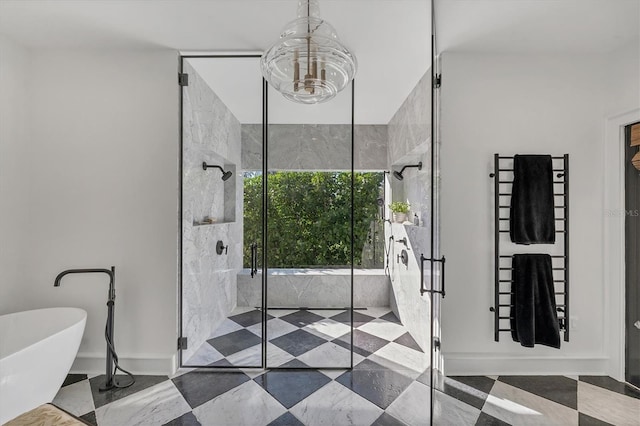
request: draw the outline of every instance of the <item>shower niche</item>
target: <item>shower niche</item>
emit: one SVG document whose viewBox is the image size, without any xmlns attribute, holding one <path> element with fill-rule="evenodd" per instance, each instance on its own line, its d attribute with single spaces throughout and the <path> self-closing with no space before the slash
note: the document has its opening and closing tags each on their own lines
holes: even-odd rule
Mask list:
<svg viewBox="0 0 640 426">
<path fill-rule="evenodd" d="M 191 188 L 194 193 L 191 199 L 192 205 L 192 226 L 204 226 L 236 222 L 236 204 L 237 198 L 236 165 L 214 155 L 205 155 L 206 160 L 201 162 L 200 167 L 196 163 L 191 171 L 193 175 L 188 183 L 187 188 Z"/>
</svg>

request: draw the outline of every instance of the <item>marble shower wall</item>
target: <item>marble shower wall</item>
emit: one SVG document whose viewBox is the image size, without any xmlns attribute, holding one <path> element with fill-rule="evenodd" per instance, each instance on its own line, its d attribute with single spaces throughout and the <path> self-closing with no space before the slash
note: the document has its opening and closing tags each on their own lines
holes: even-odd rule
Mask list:
<svg viewBox="0 0 640 426">
<path fill-rule="evenodd" d="M 187 61 L 185 65 L 185 72 L 189 74 L 189 85 L 184 91 L 183 128 L 183 241 L 182 285 L 183 289 L 183 336 L 188 337 L 188 349 L 183 352 L 183 360 L 187 360 L 210 335 L 235 307 L 237 299 L 237 275 L 242 267 L 242 237 L 243 195 L 240 145 L 241 141 L 241 127 L 239 122 Z M 215 164 L 233 172 L 233 176 L 224 183 L 221 178 L 222 174 L 218 169 L 202 170 L 203 161 L 209 164 Z M 227 254 L 218 255 L 215 250 L 218 239 L 228 246 Z M 217 222 L 213 224 L 198 224 L 207 215 Z"/>
<path fill-rule="evenodd" d="M 414 215 L 418 216 L 421 231 L 426 235 L 430 235 L 431 212 L 430 207 L 431 177 L 431 153 L 430 149 L 431 135 L 431 99 L 430 70 L 427 70 L 388 124 L 388 160 L 392 170 L 399 170 L 405 165 L 422 163 L 422 169 L 410 168 L 405 170 L 402 181 L 395 179 L 392 175 L 388 176 L 390 192 L 387 201 L 398 201 L 409 202 L 410 206 L 409 221 L 414 222 Z"/>
<path fill-rule="evenodd" d="M 269 170 L 345 170 L 351 168 L 350 157 L 351 125 L 269 124 Z M 387 170 L 387 125 L 356 125 L 354 129 L 354 169 L 359 170 Z M 242 124 L 242 168 L 246 170 L 260 170 L 262 166 L 262 124 Z"/>
<path fill-rule="evenodd" d="M 393 234 L 395 241 L 406 237 L 410 246 L 408 266 L 396 263 L 396 256 L 405 247 L 397 242 L 393 242 L 391 273 L 392 292 L 390 304 L 416 341 L 427 352 L 429 345 L 430 323 L 424 319 L 431 318 L 431 307 L 427 296 L 421 296 L 418 290 L 420 281 L 420 254 L 430 258 L 431 212 L 430 208 L 431 174 L 430 146 L 431 138 L 431 73 L 428 69 L 388 124 L 388 160 L 392 170 L 399 170 L 405 165 L 412 165 L 422 162 L 422 169 L 408 168 L 403 174 L 404 179 L 400 182 L 391 175 L 387 175 L 387 201 L 397 201 L 410 202 L 409 222 L 413 223 L 415 214 L 419 217 L 419 226 L 395 224 L 385 226 L 385 235 L 386 241 Z M 424 279 L 429 280 L 428 271 Z M 425 264 L 427 271 L 430 264 Z"/>
<path fill-rule="evenodd" d="M 350 299 L 350 270 L 290 269 L 271 269 L 268 276 L 268 307 L 287 307 L 296 308 L 302 306 L 311 307 L 344 308 Z M 354 307 L 384 307 L 389 306 L 389 277 L 385 275 L 383 269 L 373 270 L 367 270 L 355 269 L 354 274 Z M 262 285 L 261 274 L 252 279 L 248 270 L 244 270 L 238 277 L 238 306 L 256 307 L 261 306 L 262 296 Z"/>
</svg>

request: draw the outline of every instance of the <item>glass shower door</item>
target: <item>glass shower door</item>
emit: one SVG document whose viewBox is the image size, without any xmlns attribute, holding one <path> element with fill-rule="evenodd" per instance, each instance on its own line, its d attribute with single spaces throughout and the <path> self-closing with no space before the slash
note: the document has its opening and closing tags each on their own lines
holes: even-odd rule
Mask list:
<svg viewBox="0 0 640 426">
<path fill-rule="evenodd" d="M 182 94 L 181 221 L 181 336 L 179 343 L 181 350 L 181 367 L 263 367 L 263 328 L 262 276 L 258 259 L 262 252 L 262 121 L 263 113 L 262 80 L 259 67 L 259 56 L 204 56 L 198 57 L 182 57 L 181 90 Z"/>
<path fill-rule="evenodd" d="M 348 87 L 332 100 L 324 104 L 306 105 L 292 103 L 273 90 L 269 90 L 267 108 L 267 180 L 266 267 L 267 333 L 266 366 L 270 368 L 350 368 L 353 364 L 352 338 L 353 290 L 353 148 L 352 86 Z"/>
</svg>

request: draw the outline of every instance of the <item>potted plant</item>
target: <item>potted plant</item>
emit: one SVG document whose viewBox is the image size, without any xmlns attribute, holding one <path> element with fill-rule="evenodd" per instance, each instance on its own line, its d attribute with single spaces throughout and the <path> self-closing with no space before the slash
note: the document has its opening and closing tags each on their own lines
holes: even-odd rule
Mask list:
<svg viewBox="0 0 640 426">
<path fill-rule="evenodd" d="M 407 220 L 407 214 L 409 211 L 409 204 L 405 202 L 392 202 L 389 206 L 393 214 L 394 221 L 398 223 L 402 223 Z"/>
</svg>

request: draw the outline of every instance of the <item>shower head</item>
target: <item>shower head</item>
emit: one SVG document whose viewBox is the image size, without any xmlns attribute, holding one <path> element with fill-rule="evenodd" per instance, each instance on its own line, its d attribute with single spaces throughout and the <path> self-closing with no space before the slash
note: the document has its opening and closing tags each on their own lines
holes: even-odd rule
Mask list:
<svg viewBox="0 0 640 426">
<path fill-rule="evenodd" d="M 222 180 L 225 181 L 229 179 L 232 176 L 233 172 L 229 171 L 225 171 L 221 166 L 215 165 L 209 165 L 205 162 L 202 163 L 203 170 L 207 170 L 209 168 L 216 168 L 220 170 L 223 174 L 222 175 Z"/>
<path fill-rule="evenodd" d="M 401 171 L 395 171 L 393 172 L 393 176 L 397 179 L 401 181 L 403 180 L 403 173 L 406 168 L 412 168 L 414 167 L 421 171 L 422 167 L 422 162 L 417 163 L 419 164 L 413 165 L 406 165 L 402 167 Z"/>
</svg>

